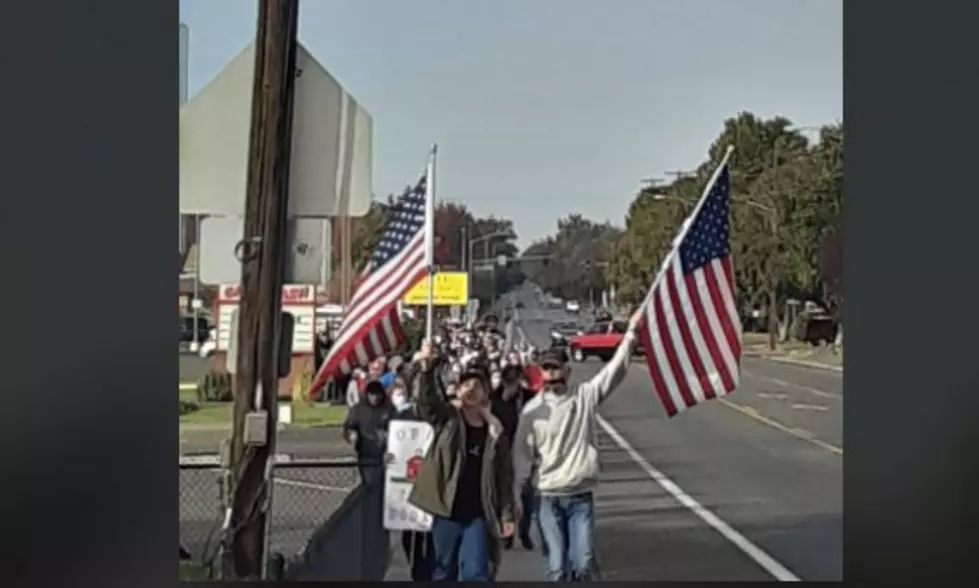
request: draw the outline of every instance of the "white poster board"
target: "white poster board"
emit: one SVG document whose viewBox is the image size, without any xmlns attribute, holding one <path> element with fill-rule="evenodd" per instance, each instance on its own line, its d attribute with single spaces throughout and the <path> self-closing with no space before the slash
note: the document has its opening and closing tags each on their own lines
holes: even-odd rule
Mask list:
<svg viewBox="0 0 979 588">
<path fill-rule="evenodd" d="M 302 355 L 314 353 L 315 343 L 315 330 L 316 288 L 311 285 L 283 285 L 282 310 L 293 315 L 295 320 L 292 347 L 293 354 Z M 234 316 L 239 306 L 240 296 L 240 287 L 236 284 L 226 284 L 219 287 L 218 300 L 218 309 L 216 323 L 217 336 L 216 347 L 218 351 L 228 352 L 233 331 Z"/>
<path fill-rule="evenodd" d="M 385 470 L 385 478 L 383 523 L 386 530 L 404 530 L 426 532 L 431 530 L 432 516 L 407 502 L 422 459 L 434 439 L 434 429 L 430 424 L 423 422 L 394 420 L 389 423 L 387 442 L 387 452 L 394 457 Z"/>
</svg>

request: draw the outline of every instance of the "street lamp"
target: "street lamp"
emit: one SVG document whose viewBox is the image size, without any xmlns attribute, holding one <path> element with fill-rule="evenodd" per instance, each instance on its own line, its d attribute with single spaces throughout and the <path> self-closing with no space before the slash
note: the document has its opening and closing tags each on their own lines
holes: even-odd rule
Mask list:
<svg viewBox="0 0 979 588">
<path fill-rule="evenodd" d="M 489 243 L 491 239 L 502 237 L 508 237 L 512 234 L 508 231 L 498 231 L 474 238 L 469 238 L 467 249 L 466 263 L 467 279 L 467 289 L 471 298 L 472 294 L 472 286 L 473 264 L 472 265 L 473 252 L 475 245 L 481 242 L 484 242 L 484 258 L 489 259 Z M 495 265 L 492 278 L 494 291 L 495 289 Z"/>
</svg>

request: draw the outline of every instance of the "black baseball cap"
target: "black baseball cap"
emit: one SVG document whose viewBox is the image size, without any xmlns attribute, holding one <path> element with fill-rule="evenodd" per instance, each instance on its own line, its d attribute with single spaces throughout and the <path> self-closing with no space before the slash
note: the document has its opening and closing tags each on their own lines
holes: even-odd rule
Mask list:
<svg viewBox="0 0 979 588">
<path fill-rule="evenodd" d="M 545 351 L 539 356 L 538 363 L 541 367 L 555 367 L 560 368 L 565 366 L 568 361 L 568 357 L 565 351 L 559 348 L 552 348 Z"/>
</svg>

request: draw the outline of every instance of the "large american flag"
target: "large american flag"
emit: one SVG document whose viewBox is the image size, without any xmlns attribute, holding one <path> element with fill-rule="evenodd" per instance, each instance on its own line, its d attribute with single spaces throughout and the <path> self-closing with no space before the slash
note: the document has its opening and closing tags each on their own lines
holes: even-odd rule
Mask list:
<svg viewBox="0 0 979 588">
<path fill-rule="evenodd" d="M 687 220 L 687 230 L 664 262 L 663 269 L 640 311 L 640 336 L 655 391 L 670 417 L 697 404 L 732 392 L 738 385 L 742 335 L 740 319 L 736 309 L 735 286 L 731 262 L 730 229 L 730 178 L 726 160 L 715 177 L 702 204 L 694 217 Z"/>
<path fill-rule="evenodd" d="M 310 390 L 319 390 L 331 377 L 350 372 L 355 365 L 366 365 L 370 360 L 389 353 L 403 342 L 405 338 L 398 311 L 398 302 L 428 271 L 426 260 L 426 195 L 428 179 L 426 173 L 416 185 L 405 190 L 388 211 L 388 220 L 378 244 L 368 265 L 359 277 L 355 289 L 329 353 L 313 380 Z"/>
</svg>

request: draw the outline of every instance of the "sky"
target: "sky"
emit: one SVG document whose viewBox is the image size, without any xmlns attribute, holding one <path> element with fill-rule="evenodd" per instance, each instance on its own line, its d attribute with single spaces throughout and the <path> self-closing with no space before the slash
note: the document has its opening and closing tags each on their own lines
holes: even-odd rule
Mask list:
<svg viewBox="0 0 979 588">
<path fill-rule="evenodd" d="M 556 231 L 557 219 L 572 213 L 621 225 L 643 178 L 665 177 L 664 171 L 693 169 L 704 160 L 725 119 L 745 110 L 766 117 L 783 115 L 805 128 L 842 120 L 842 0 L 409 0 L 306 0 L 300 3 L 299 40 L 372 115 L 374 123 L 374 193 L 379 197 L 401 189 L 419 176 L 430 144 L 439 143 L 437 198 L 463 203 L 477 214 L 512 218 L 522 246 Z M 180 18 L 189 28 L 189 92 L 191 98 L 255 37 L 257 2 L 240 0 L 180 0 Z"/>
</svg>

